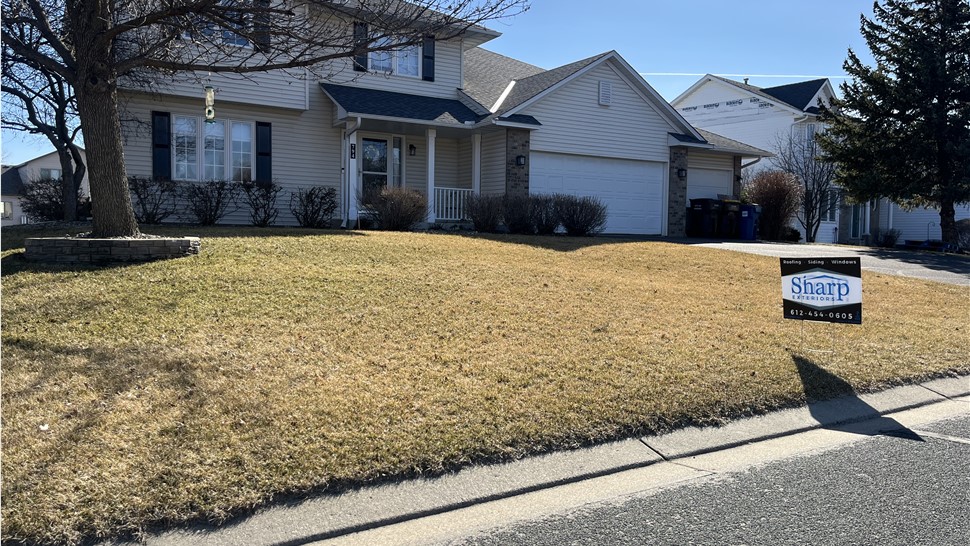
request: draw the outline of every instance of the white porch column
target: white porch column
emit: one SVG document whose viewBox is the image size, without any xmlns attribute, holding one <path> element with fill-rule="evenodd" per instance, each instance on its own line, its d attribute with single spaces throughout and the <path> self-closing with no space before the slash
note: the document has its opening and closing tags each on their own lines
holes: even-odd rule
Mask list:
<svg viewBox="0 0 970 546">
<path fill-rule="evenodd" d="M 472 187 L 474 195 L 479 195 L 481 190 L 481 149 L 482 135 L 477 133 L 472 135 Z"/>
<path fill-rule="evenodd" d="M 358 161 L 357 156 L 360 152 L 357 142 L 356 130 L 348 136 L 347 149 L 347 180 L 346 184 L 349 207 L 349 219 L 353 221 L 358 218 L 358 211 L 357 192 L 359 187 L 358 180 Z"/>
<path fill-rule="evenodd" d="M 435 144 L 436 136 L 436 129 L 429 128 L 426 133 L 427 143 L 427 185 L 428 215 L 428 222 L 432 223 L 436 221 L 435 204 L 435 162 L 436 148 Z"/>
</svg>

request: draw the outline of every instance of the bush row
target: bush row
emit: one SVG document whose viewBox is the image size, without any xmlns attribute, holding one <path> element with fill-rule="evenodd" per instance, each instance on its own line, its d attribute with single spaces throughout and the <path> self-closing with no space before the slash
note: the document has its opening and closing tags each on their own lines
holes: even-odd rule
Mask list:
<svg viewBox="0 0 970 546">
<path fill-rule="evenodd" d="M 599 234 L 605 227 L 607 216 L 607 208 L 602 202 L 595 198 L 587 196 L 581 197 L 569 195 L 557 194 L 553 195 L 508 195 L 504 196 L 490 195 L 472 195 L 467 198 L 465 211 L 478 232 L 496 232 L 500 224 L 504 224 L 509 232 L 515 234 L 537 234 L 546 235 L 555 233 L 561 226 L 569 236 L 585 236 Z"/>
</svg>

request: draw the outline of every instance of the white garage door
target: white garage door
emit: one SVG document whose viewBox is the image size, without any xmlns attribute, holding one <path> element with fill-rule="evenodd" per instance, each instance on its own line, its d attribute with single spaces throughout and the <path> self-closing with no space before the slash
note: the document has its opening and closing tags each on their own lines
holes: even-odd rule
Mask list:
<svg viewBox="0 0 970 546">
<path fill-rule="evenodd" d="M 530 194 L 549 194 L 558 193 L 581 196 L 592 196 L 598 198 L 607 206 L 608 218 L 605 232 L 617 234 L 661 234 L 663 195 L 664 163 L 570 155 L 534 151 L 531 155 L 530 176 Z"/>
<path fill-rule="evenodd" d="M 728 195 L 733 195 L 733 171 L 725 170 L 690 168 L 687 183 L 687 199 L 708 198 L 717 199 L 719 194 Z"/>
</svg>

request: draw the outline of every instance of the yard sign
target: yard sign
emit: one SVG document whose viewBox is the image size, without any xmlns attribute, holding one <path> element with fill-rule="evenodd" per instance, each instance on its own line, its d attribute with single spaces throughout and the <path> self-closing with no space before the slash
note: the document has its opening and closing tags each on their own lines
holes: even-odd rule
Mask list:
<svg viewBox="0 0 970 546">
<path fill-rule="evenodd" d="M 862 286 L 860 257 L 848 257 L 844 258 L 780 258 L 784 318 L 789 319 L 855 324 L 862 324 Z"/>
</svg>

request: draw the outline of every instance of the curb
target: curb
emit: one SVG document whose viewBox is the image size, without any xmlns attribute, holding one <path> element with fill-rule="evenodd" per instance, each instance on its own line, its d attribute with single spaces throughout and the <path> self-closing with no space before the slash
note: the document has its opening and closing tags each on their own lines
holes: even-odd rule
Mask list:
<svg viewBox="0 0 970 546">
<path fill-rule="evenodd" d="M 223 526 L 183 528 L 145 537 L 143 543 L 164 546 L 188 544 L 261 544 L 279 546 L 304 544 L 452 511 L 471 506 L 652 465 L 664 461 L 672 461 L 823 428 L 836 428 L 919 407 L 956 400 L 970 404 L 970 376 L 958 376 L 890 389 L 870 394 L 854 395 L 732 422 L 720 427 L 686 428 L 668 434 L 619 441 L 571 451 L 551 453 L 512 462 L 471 467 L 435 478 L 417 479 L 350 490 L 334 496 L 324 496 L 267 508 L 249 517 Z M 894 421 L 887 420 L 887 426 L 893 427 Z"/>
</svg>

